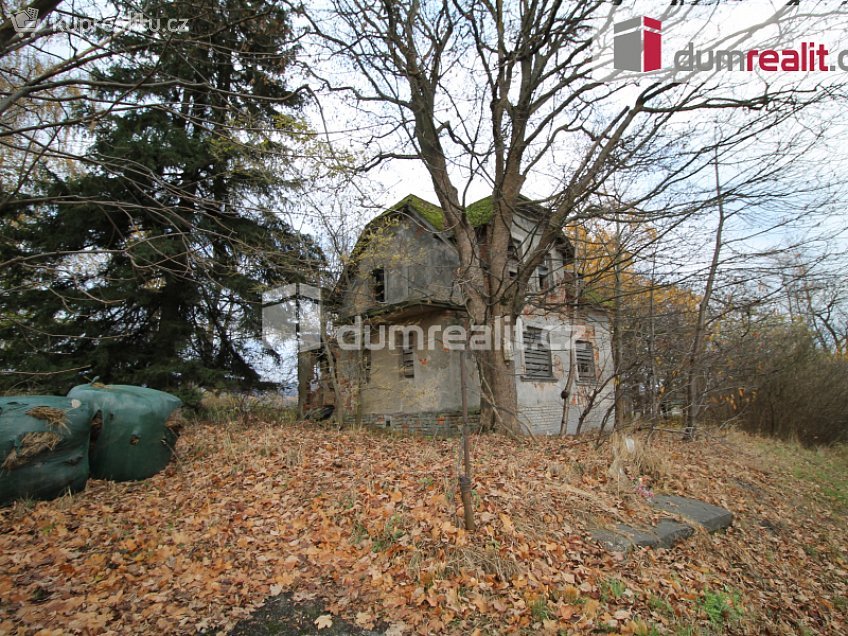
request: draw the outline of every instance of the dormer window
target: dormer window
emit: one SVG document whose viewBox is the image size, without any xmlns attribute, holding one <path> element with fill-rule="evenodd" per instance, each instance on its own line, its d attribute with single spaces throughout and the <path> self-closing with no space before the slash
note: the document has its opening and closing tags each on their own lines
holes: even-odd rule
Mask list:
<svg viewBox="0 0 848 636">
<path fill-rule="evenodd" d="M 385 270 L 381 267 L 376 269 L 372 270 L 372 278 L 374 297 L 375 301 L 381 303 L 386 302 L 385 285 Z"/>
</svg>

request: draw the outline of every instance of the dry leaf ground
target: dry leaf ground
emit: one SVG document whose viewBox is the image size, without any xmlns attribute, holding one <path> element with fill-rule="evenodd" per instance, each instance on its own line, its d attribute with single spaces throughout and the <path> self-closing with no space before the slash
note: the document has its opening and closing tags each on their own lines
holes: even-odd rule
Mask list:
<svg viewBox="0 0 848 636">
<path fill-rule="evenodd" d="M 313 425 L 197 424 L 188 427 L 178 445 L 180 460 L 147 482 L 117 484 L 93 480 L 83 493 L 51 502 L 22 503 L 0 511 L 0 633 L 212 633 L 229 630 L 271 596 L 283 594 L 324 608 L 326 616 L 368 629 L 382 627 L 392 634 L 583 633 L 690 634 L 705 633 L 848 634 L 847 455 L 844 450 L 815 452 L 735 434 L 685 444 L 662 434 L 649 443 L 640 436 L 637 454 L 622 456 L 622 444 L 606 444 L 598 450 L 587 440 L 515 440 L 495 435 L 475 437 L 475 501 L 480 529 L 473 537 L 461 530 L 454 489 L 458 441 L 389 436 L 378 432 L 334 430 Z M 623 558 L 607 554 L 587 537 L 591 527 L 619 522 L 648 522 L 653 514 L 633 482 L 642 475 L 648 488 L 702 498 L 736 512 L 736 522 L 726 534 L 699 534 L 672 550 L 640 551 Z"/>
</svg>

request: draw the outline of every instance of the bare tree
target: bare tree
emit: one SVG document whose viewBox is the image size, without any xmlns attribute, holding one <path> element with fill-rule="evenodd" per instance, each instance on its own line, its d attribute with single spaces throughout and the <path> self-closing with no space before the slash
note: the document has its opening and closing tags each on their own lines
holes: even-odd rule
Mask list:
<svg viewBox="0 0 848 636">
<path fill-rule="evenodd" d="M 707 165 L 703 140 L 680 127 L 700 114 L 732 109 L 738 115 L 725 131 L 723 144 L 740 143 L 833 94 L 831 89 L 804 91 L 771 87 L 745 98 L 727 94 L 719 82 L 705 80 L 687 84 L 666 80 L 640 84 L 600 82 L 591 76 L 591 19 L 608 15 L 607 3 L 450 1 L 366 2 L 362 0 L 335 0 L 329 12 L 308 15 L 312 29 L 332 61 L 344 59 L 351 73 L 321 72 L 328 68 L 317 61 L 312 70 L 329 90 L 350 95 L 374 118 L 370 147 L 377 148 L 371 166 L 396 157 L 423 160 L 462 263 L 457 277 L 467 302 L 472 323 L 490 325 L 518 316 L 526 300 L 528 283 L 564 226 L 602 214 L 588 203 L 613 175 L 653 166 L 655 178 L 630 201 L 649 218 L 650 202 L 663 198 L 662 215 L 683 214 L 692 209 L 678 201 L 676 210 L 668 198 L 675 187 Z M 480 354 L 479 365 L 488 404 L 501 424 L 515 430 L 516 393 L 511 362 L 493 352 Z M 544 210 L 537 220 L 532 249 L 523 255 L 514 279 L 506 270 L 511 221 L 521 206 L 520 196 L 534 176 L 545 170 L 558 171 L 558 176 L 532 183 Z M 465 213 L 469 188 L 475 181 L 484 181 L 491 190 L 491 218 L 480 230 Z"/>
</svg>

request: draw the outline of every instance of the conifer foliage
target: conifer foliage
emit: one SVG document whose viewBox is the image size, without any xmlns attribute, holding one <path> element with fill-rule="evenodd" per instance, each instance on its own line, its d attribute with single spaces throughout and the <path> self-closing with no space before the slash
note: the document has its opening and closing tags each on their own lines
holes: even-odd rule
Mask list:
<svg viewBox="0 0 848 636">
<path fill-rule="evenodd" d="M 295 54 L 289 14 L 277 4 L 263 0 L 203 0 L 196 2 L 154 0 L 138 4 L 118 2 L 119 15 L 140 12 L 152 18 L 151 29 L 127 31 L 113 42 L 110 56 L 86 70 L 95 88 L 80 107 L 81 116 L 97 123 L 85 136 L 82 170 L 48 171 L 28 196 L 7 197 L 1 217 L 0 262 L 16 259 L 17 265 L 2 271 L 4 292 L 0 300 L 0 369 L 17 371 L 0 375 L 1 388 L 68 386 L 84 376 L 170 389 L 190 383 L 256 386 L 261 381 L 255 366 L 262 290 L 282 283 L 307 279 L 322 260 L 318 245 L 285 222 L 281 213 L 299 183 L 287 176 L 291 150 L 304 130 L 297 115 L 301 99 L 284 81 Z"/>
</svg>

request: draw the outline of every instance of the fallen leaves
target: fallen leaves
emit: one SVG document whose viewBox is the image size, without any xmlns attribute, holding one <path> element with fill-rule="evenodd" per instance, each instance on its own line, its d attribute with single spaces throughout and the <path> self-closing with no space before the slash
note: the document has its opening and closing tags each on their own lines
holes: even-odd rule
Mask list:
<svg viewBox="0 0 848 636">
<path fill-rule="evenodd" d="M 375 624 L 375 620 L 373 615 L 368 612 L 357 612 L 355 618 L 355 623 L 362 628 L 369 629 L 373 628 Z"/>
<path fill-rule="evenodd" d="M 724 535 L 696 537 L 671 551 L 637 552 L 625 558 L 607 554 L 587 538 L 590 524 L 643 520 L 653 513 L 636 492 L 624 492 L 608 483 L 606 450 L 564 440 L 516 441 L 494 436 L 475 439 L 475 494 L 479 531 L 470 536 L 462 527 L 454 487 L 455 441 L 398 438 L 309 427 L 219 427 L 191 426 L 179 443 L 180 463 L 146 482 L 119 484 L 94 481 L 76 497 L 0 510 L 0 633 L 72 632 L 167 633 L 226 630 L 257 608 L 266 597 L 290 593 L 294 602 L 322 603 L 326 611 L 313 620 L 316 630 L 331 629 L 335 615 L 366 629 L 386 629 L 388 634 L 617 631 L 627 633 L 709 623 L 704 593 L 732 586 L 747 609 L 739 630 L 786 625 L 821 633 L 845 633 L 846 557 L 841 516 L 804 500 L 801 505 L 786 494 L 800 497 L 805 488 L 742 442 L 730 449 L 705 442 L 684 445 L 661 442 L 659 448 L 686 476 L 686 493 L 725 505 L 737 513 L 737 523 Z M 612 579 L 621 580 L 625 594 L 607 594 Z M 287 449 L 296 447 L 303 461 L 291 462 Z"/>
<path fill-rule="evenodd" d="M 314 622 L 318 630 L 326 629 L 332 627 L 333 623 L 332 616 L 328 614 L 326 614 L 318 617 Z"/>
</svg>

